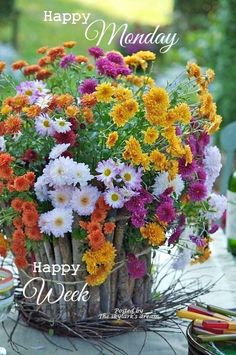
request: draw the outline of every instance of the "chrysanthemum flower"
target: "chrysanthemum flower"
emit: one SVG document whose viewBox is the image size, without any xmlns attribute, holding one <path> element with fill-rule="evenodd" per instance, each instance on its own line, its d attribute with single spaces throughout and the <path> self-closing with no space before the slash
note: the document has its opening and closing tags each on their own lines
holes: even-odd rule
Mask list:
<svg viewBox="0 0 236 355">
<path fill-rule="evenodd" d="M 112 159 L 107 159 L 109 160 L 104 160 L 98 163 L 96 170 L 96 171 L 100 174 L 96 176 L 98 180 L 103 182 L 107 185 L 111 185 L 110 184 L 112 180 L 116 175 L 118 171 L 117 167 L 115 163 Z"/>
<path fill-rule="evenodd" d="M 96 79 L 90 78 L 92 79 L 86 79 L 82 82 L 78 88 L 80 92 L 82 95 L 87 94 L 91 94 L 95 91 L 98 84 L 98 81 Z"/>
<path fill-rule="evenodd" d="M 105 242 L 105 238 L 103 233 L 101 231 L 97 230 L 89 234 L 88 235 L 89 244 L 92 250 L 95 250 L 93 251 L 100 249 Z"/>
<path fill-rule="evenodd" d="M 27 65 L 29 66 L 25 66 L 23 72 L 24 75 L 27 76 L 31 75 L 36 73 L 41 69 L 39 65 Z"/>
<path fill-rule="evenodd" d="M 57 144 L 57 145 L 53 147 L 49 155 L 49 159 L 56 159 L 60 156 L 69 148 L 70 144 Z"/>
<path fill-rule="evenodd" d="M 35 226 L 31 227 L 26 227 L 25 229 L 25 233 L 26 235 L 29 239 L 37 241 L 42 240 L 42 235 L 38 226 Z"/>
<path fill-rule="evenodd" d="M 155 127 L 149 127 L 144 133 L 143 131 L 144 135 L 144 143 L 146 144 L 150 144 L 148 145 L 155 143 L 159 135 L 159 133 Z"/>
<path fill-rule="evenodd" d="M 74 146 L 76 143 L 76 139 L 77 135 L 76 134 L 73 130 L 70 130 L 65 133 L 57 133 L 57 131 L 54 135 L 55 141 L 56 139 L 57 144 L 71 144 L 69 145 Z"/>
<path fill-rule="evenodd" d="M 116 143 L 119 137 L 117 132 L 115 131 L 110 133 L 109 134 L 107 138 L 106 144 L 107 148 L 111 149 Z"/>
<path fill-rule="evenodd" d="M 96 91 L 96 95 L 97 101 L 101 102 L 105 102 L 106 103 L 110 102 L 114 93 L 114 89 L 112 85 L 109 83 L 103 83 L 98 85 L 97 84 Z"/>
<path fill-rule="evenodd" d="M 28 267 L 28 262 L 26 258 L 27 257 L 21 256 L 16 256 L 14 261 L 16 265 L 19 269 L 24 269 Z"/>
<path fill-rule="evenodd" d="M 35 121 L 35 127 L 36 131 L 39 135 L 46 136 L 53 136 L 55 132 L 55 129 L 53 120 L 46 114 L 38 116 Z"/>
<path fill-rule="evenodd" d="M 62 208 L 66 208 L 70 206 L 70 202 L 72 197 L 73 190 L 74 189 L 69 186 L 65 186 L 65 187 L 54 189 L 56 190 L 51 190 L 49 193 L 49 195 L 51 199 L 52 205 L 55 207 Z"/>
<path fill-rule="evenodd" d="M 158 218 L 161 222 L 168 223 L 172 223 L 176 216 L 176 212 L 172 201 L 163 201 L 165 202 L 161 202 L 159 206 L 158 206 L 156 210 L 156 214 Z"/>
<path fill-rule="evenodd" d="M 76 63 L 76 56 L 73 54 L 69 54 L 65 55 L 61 60 L 60 63 L 60 67 L 64 69 L 68 68 L 71 65 L 75 63 Z"/>
<path fill-rule="evenodd" d="M 75 166 L 74 167 L 72 172 L 73 176 L 73 183 L 75 184 L 79 183 L 81 187 L 86 186 L 88 182 L 88 181 L 92 180 L 94 176 L 92 175 L 91 175 L 89 167 L 86 164 L 82 163 L 77 163 L 73 165 Z"/>
<path fill-rule="evenodd" d="M 114 230 L 116 226 L 115 223 L 111 222 L 107 222 L 106 224 L 105 222 L 103 229 L 104 233 L 109 235 L 109 234 L 113 233 Z"/>
<path fill-rule="evenodd" d="M 139 259 L 133 254 L 129 253 L 128 256 L 128 263 L 127 261 L 128 272 L 131 277 L 135 279 L 139 279 L 144 277 L 147 271 L 147 267 L 146 262 L 147 261 Z"/>
<path fill-rule="evenodd" d="M 22 211 L 23 205 L 23 204 L 25 201 L 19 198 L 14 198 L 11 202 L 11 206 L 15 211 L 20 212 Z"/>
<path fill-rule="evenodd" d="M 13 134 L 17 133 L 21 130 L 22 126 L 22 121 L 20 117 L 19 116 L 11 115 L 4 121 L 5 134 Z"/>
<path fill-rule="evenodd" d="M 62 118 L 57 118 L 56 120 L 55 118 L 54 124 L 53 122 L 54 128 L 57 131 L 55 132 L 61 133 L 65 133 L 71 130 L 71 123 Z"/>
<path fill-rule="evenodd" d="M 138 169 L 138 171 L 137 171 L 130 165 L 124 165 L 120 173 L 119 173 L 123 181 L 127 187 L 132 189 L 135 190 L 140 190 L 141 188 L 141 183 L 142 169 Z"/>
<path fill-rule="evenodd" d="M 188 192 L 189 195 L 191 200 L 194 201 L 200 201 L 204 199 L 207 195 L 207 191 L 206 187 L 203 183 L 199 182 L 195 182 L 190 185 Z"/>
<path fill-rule="evenodd" d="M 80 189 L 76 189 L 72 197 L 71 205 L 74 211 L 76 211 L 79 215 L 84 216 L 89 215 L 94 211 L 96 202 L 98 199 L 100 195 L 100 193 L 96 187 L 92 186 L 85 186 Z"/>
<path fill-rule="evenodd" d="M 124 204 L 124 199 L 123 195 L 118 187 L 117 187 L 107 190 L 104 194 L 104 198 L 107 204 L 113 208 L 122 208 Z"/>
<path fill-rule="evenodd" d="M 24 211 L 22 216 L 22 220 L 25 226 L 30 227 L 32 227 L 36 225 L 39 219 L 39 216 L 37 211 L 35 210 L 28 210 Z"/>
<path fill-rule="evenodd" d="M 20 192 L 24 191 L 28 191 L 30 187 L 30 184 L 26 177 L 24 175 L 22 176 L 16 177 L 14 180 L 14 186 L 15 190 Z"/>
<path fill-rule="evenodd" d="M 167 114 L 167 110 L 169 106 L 169 97 L 167 92 L 165 89 L 157 87 L 153 87 L 155 88 L 151 88 L 149 92 L 144 94 L 143 96 L 143 100 L 146 111 L 146 118 L 150 123 L 155 125 L 157 124 L 161 124 L 161 125 L 165 124 L 165 122 Z"/>
<path fill-rule="evenodd" d="M 49 235 L 51 234 L 55 236 L 56 237 L 64 237 L 64 233 L 72 232 L 73 215 L 71 209 L 55 208 L 55 209 L 46 213 L 40 215 L 39 220 L 39 225 L 41 233 L 45 233 Z"/>
<path fill-rule="evenodd" d="M 145 225 L 145 226 L 140 228 L 140 231 L 143 237 L 148 240 L 149 244 L 153 245 L 154 246 L 159 246 L 163 244 L 164 244 L 166 237 L 165 239 L 165 234 L 163 229 L 160 225 L 156 223 L 151 222 L 146 224 Z"/>
<path fill-rule="evenodd" d="M 89 47 L 89 51 L 88 49 L 90 55 L 97 59 L 98 58 L 104 55 L 105 54 L 102 48 L 98 47 L 91 47 L 90 49 Z"/>
<path fill-rule="evenodd" d="M 70 48 L 70 49 L 74 47 L 75 45 L 76 47 L 77 42 L 75 41 L 67 41 L 63 43 L 63 46 L 66 48 Z"/>
<path fill-rule="evenodd" d="M 29 65 L 28 64 L 25 60 L 19 60 L 15 62 L 12 64 L 12 69 L 15 70 L 19 70 Z"/>
<path fill-rule="evenodd" d="M 48 183 L 52 186 L 60 186 L 69 185 L 73 184 L 74 180 L 74 177 L 73 172 L 75 168 L 76 162 L 71 159 L 67 157 L 60 157 L 58 158 L 50 161 L 50 162 L 46 168 L 47 173 L 46 174 L 46 175 L 48 179 Z"/>
</svg>

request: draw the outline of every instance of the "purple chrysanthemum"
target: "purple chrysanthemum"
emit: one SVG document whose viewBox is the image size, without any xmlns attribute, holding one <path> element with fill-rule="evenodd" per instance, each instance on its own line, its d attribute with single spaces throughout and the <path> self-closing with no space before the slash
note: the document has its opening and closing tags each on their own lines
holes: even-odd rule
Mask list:
<svg viewBox="0 0 236 355">
<path fill-rule="evenodd" d="M 164 202 L 159 205 L 156 210 L 156 214 L 160 221 L 163 222 L 170 223 L 174 220 L 176 216 L 176 212 L 172 202 L 168 201 L 166 202 Z"/>
<path fill-rule="evenodd" d="M 192 161 L 192 163 L 186 163 L 185 159 L 183 158 L 182 157 L 179 161 L 179 171 L 180 175 L 184 178 L 187 178 L 191 176 L 195 170 L 196 169 L 196 165 L 195 161 Z"/>
<path fill-rule="evenodd" d="M 145 275 L 147 271 L 147 266 L 145 260 L 138 259 L 134 254 L 130 253 L 128 255 L 128 260 L 127 264 L 128 268 L 128 272 L 131 277 L 135 279 L 139 279 L 145 276 Z"/>
<path fill-rule="evenodd" d="M 196 246 L 201 248 L 206 246 L 206 242 L 205 239 L 194 235 L 190 235 L 189 237 L 190 239 Z"/>
<path fill-rule="evenodd" d="M 114 61 L 108 60 L 110 59 L 106 56 L 102 57 L 100 57 L 96 62 L 96 67 L 99 74 L 107 76 L 115 79 L 118 75 L 125 75 L 125 76 L 131 73 L 131 70 L 126 66 L 124 62 L 121 64 L 115 63 Z"/>
<path fill-rule="evenodd" d="M 168 240 L 168 245 L 169 247 L 172 243 L 173 244 L 177 243 L 183 231 L 183 229 L 179 228 L 177 228 L 171 235 Z"/>
<path fill-rule="evenodd" d="M 124 64 L 124 60 L 121 54 L 117 52 L 113 52 L 115 51 L 107 53 L 106 58 L 107 56 L 108 60 L 114 63 L 123 65 Z"/>
<path fill-rule="evenodd" d="M 205 182 L 207 175 L 205 169 L 202 167 L 198 167 L 196 172 L 197 174 L 198 180 L 201 182 Z"/>
<path fill-rule="evenodd" d="M 219 226 L 219 224 L 215 223 L 214 222 L 211 226 L 211 228 L 207 231 L 211 234 L 214 234 L 217 230 L 218 232 Z"/>
<path fill-rule="evenodd" d="M 60 67 L 64 69 L 71 65 L 71 64 L 76 63 L 76 56 L 73 54 L 67 54 L 69 55 L 64 56 L 61 61 L 60 63 Z"/>
<path fill-rule="evenodd" d="M 204 199 L 207 195 L 207 191 L 206 187 L 203 183 L 199 182 L 195 182 L 190 185 L 188 193 L 192 201 L 200 201 Z"/>
<path fill-rule="evenodd" d="M 82 95 L 85 94 L 90 94 L 94 92 L 95 92 L 97 84 L 98 84 L 98 81 L 96 79 L 92 78 L 90 79 L 85 79 L 81 84 L 78 89 L 79 89 L 79 90 Z"/>
<path fill-rule="evenodd" d="M 99 47 L 91 47 L 90 49 L 89 47 L 89 51 L 88 49 L 90 55 L 94 57 L 96 59 L 104 55 L 105 54 L 103 50 L 104 49 L 102 49 Z"/>
</svg>

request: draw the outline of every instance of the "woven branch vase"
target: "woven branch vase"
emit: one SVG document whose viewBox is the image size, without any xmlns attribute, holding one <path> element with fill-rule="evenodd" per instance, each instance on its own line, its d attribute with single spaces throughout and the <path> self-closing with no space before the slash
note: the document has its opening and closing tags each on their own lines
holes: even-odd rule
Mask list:
<svg viewBox="0 0 236 355">
<path fill-rule="evenodd" d="M 63 298 L 54 304 L 51 304 L 46 301 L 38 306 L 36 303 L 36 297 L 29 299 L 21 298 L 21 306 L 23 303 L 23 312 L 28 307 L 32 312 L 36 311 L 46 316 L 53 322 L 64 322 L 68 325 L 89 319 L 99 319 L 99 315 L 105 313 L 112 313 L 115 308 L 123 309 L 139 307 L 145 310 L 147 305 L 150 305 L 152 283 L 152 279 L 149 272 L 151 268 L 151 250 L 147 248 L 139 258 L 146 261 L 147 269 L 147 273 L 143 278 L 137 279 L 131 278 L 128 273 L 127 264 L 127 257 L 124 244 L 127 222 L 127 218 L 118 220 L 114 231 L 110 238 L 117 252 L 114 268 L 104 283 L 99 286 L 87 286 L 90 298 L 86 303 L 82 300 L 78 301 L 65 301 Z M 57 264 L 82 265 L 77 272 L 76 276 L 72 275 L 73 271 L 64 276 L 60 273 L 54 276 L 48 273 L 39 272 L 33 274 L 30 267 L 27 272 L 19 270 L 20 279 L 23 287 L 28 283 L 27 290 L 27 296 L 39 292 L 42 285 L 42 281 L 38 280 L 29 283 L 30 278 L 41 278 L 45 279 L 45 285 L 42 298 L 52 289 L 52 298 L 57 299 L 62 289 L 58 283 L 62 283 L 65 288 L 65 292 L 70 291 L 74 293 L 76 291 L 80 292 L 83 288 L 85 284 L 85 278 L 87 274 L 82 260 L 81 241 L 77 239 L 73 239 L 69 234 L 63 238 L 59 238 L 52 243 L 44 241 L 35 253 L 35 261 L 50 265 Z"/>
</svg>

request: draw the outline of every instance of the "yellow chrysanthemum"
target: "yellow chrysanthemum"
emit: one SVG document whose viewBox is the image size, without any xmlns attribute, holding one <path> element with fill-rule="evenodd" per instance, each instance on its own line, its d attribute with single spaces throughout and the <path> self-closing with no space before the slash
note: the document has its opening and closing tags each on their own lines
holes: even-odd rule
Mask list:
<svg viewBox="0 0 236 355">
<path fill-rule="evenodd" d="M 189 77 L 193 77 L 197 78 L 200 77 L 201 73 L 201 68 L 195 63 L 188 63 L 187 66 L 187 70 Z"/>
<path fill-rule="evenodd" d="M 214 120 L 211 124 L 210 126 L 206 125 L 205 124 L 204 128 L 208 134 L 213 134 L 219 130 L 221 122 L 222 122 L 222 117 L 220 115 L 216 115 Z"/>
<path fill-rule="evenodd" d="M 191 164 L 193 159 L 193 157 L 191 149 L 189 145 L 185 145 L 184 149 L 185 151 L 184 157 L 186 162 L 186 164 Z"/>
<path fill-rule="evenodd" d="M 140 163 L 145 171 L 149 170 L 150 166 L 150 158 L 147 153 L 142 153 L 140 157 Z"/>
<path fill-rule="evenodd" d="M 119 137 L 117 132 L 114 131 L 114 132 L 109 133 L 108 137 L 107 138 L 106 144 L 107 148 L 111 149 L 116 143 Z"/>
<path fill-rule="evenodd" d="M 157 58 L 156 57 L 155 53 L 154 53 L 150 51 L 140 51 L 134 54 L 138 55 L 137 56 L 146 61 L 153 61 Z"/>
<path fill-rule="evenodd" d="M 123 153 L 123 158 L 126 160 L 131 160 L 135 165 L 140 164 L 140 162 L 142 159 L 142 150 L 140 144 L 135 137 L 131 136 L 127 142 L 126 140 L 126 144 L 125 149 Z"/>
<path fill-rule="evenodd" d="M 150 161 L 152 162 L 153 166 L 156 171 L 162 171 L 166 169 L 167 165 L 167 159 L 165 155 L 166 154 L 161 153 L 158 149 L 156 149 L 152 151 L 150 155 Z"/>
<path fill-rule="evenodd" d="M 110 113 L 111 117 L 112 117 L 113 121 L 118 127 L 122 127 L 128 122 L 130 118 L 126 110 L 125 109 L 124 105 L 120 104 L 115 104 L 117 105 L 114 105 Z"/>
<path fill-rule="evenodd" d="M 115 90 L 114 93 L 114 97 L 119 101 L 123 101 L 129 99 L 131 99 L 133 96 L 133 94 L 131 90 L 123 87 L 122 86 L 118 86 Z"/>
<path fill-rule="evenodd" d="M 176 111 L 177 109 L 178 120 L 184 123 L 184 124 L 188 124 L 190 122 L 191 118 L 191 112 L 189 107 L 186 103 L 182 103 L 178 105 L 177 104 Z"/>
<path fill-rule="evenodd" d="M 152 87 L 149 92 L 143 95 L 143 100 L 146 111 L 146 118 L 151 124 L 155 125 L 159 124 L 162 125 L 166 125 L 167 111 L 169 104 L 169 96 L 166 90 L 162 88 L 158 87 Z"/>
<path fill-rule="evenodd" d="M 86 264 L 86 266 L 88 273 L 92 275 L 97 273 L 100 267 L 102 266 L 106 267 L 107 271 L 111 271 L 113 266 L 114 266 L 114 262 L 116 254 L 116 250 L 111 242 L 107 241 L 102 245 L 102 247 L 101 248 L 95 251 L 89 250 L 85 252 L 82 259 Z"/>
<path fill-rule="evenodd" d="M 1 113 L 4 115 L 5 115 L 9 114 L 12 110 L 12 108 L 8 105 L 3 105 L 1 109 Z"/>
<path fill-rule="evenodd" d="M 98 85 L 97 84 L 96 91 L 96 97 L 98 102 L 110 102 L 114 93 L 114 87 L 109 83 L 103 83 Z"/>
<path fill-rule="evenodd" d="M 179 168 L 179 164 L 177 160 L 171 160 L 169 161 L 168 162 L 168 172 L 169 178 L 170 180 L 174 180 L 177 174 L 178 174 Z"/>
<path fill-rule="evenodd" d="M 207 70 L 206 71 L 206 76 L 209 83 L 211 83 L 215 78 L 215 74 L 214 70 L 210 69 L 209 69 Z"/>
<path fill-rule="evenodd" d="M 143 132 L 144 136 L 144 143 L 147 144 L 152 144 L 158 139 L 159 133 L 155 127 L 150 127 L 145 131 Z"/>
<path fill-rule="evenodd" d="M 79 112 L 79 108 L 77 106 L 71 105 L 72 106 L 68 106 L 66 109 L 66 115 L 69 117 L 75 117 L 78 113 Z"/>
<path fill-rule="evenodd" d="M 150 244 L 153 246 L 159 246 L 164 244 L 166 238 L 165 237 L 165 233 L 163 229 L 159 224 L 155 223 L 151 222 L 153 223 L 148 223 L 143 227 L 140 228 L 140 231 L 143 237 L 148 240 L 149 244 Z"/>
<path fill-rule="evenodd" d="M 105 281 L 109 275 L 110 271 L 106 270 L 109 268 L 102 266 L 101 265 L 95 274 L 89 275 L 86 278 L 86 282 L 87 282 L 89 286 L 98 286 L 105 282 Z"/>
<path fill-rule="evenodd" d="M 173 156 L 174 157 L 181 157 L 185 154 L 185 150 L 183 146 L 182 147 L 182 142 L 180 138 L 176 136 L 171 136 L 168 140 L 170 145 L 167 149 L 167 152 Z"/>
<path fill-rule="evenodd" d="M 136 76 L 138 75 L 129 74 L 131 75 L 126 76 L 126 81 L 129 82 L 138 87 L 142 87 L 143 85 L 143 80 L 141 76 Z"/>
</svg>

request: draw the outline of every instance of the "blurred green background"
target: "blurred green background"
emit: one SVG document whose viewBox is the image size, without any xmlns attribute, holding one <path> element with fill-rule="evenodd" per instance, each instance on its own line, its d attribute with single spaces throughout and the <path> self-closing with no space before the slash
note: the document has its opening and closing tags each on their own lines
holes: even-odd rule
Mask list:
<svg viewBox="0 0 236 355">
<path fill-rule="evenodd" d="M 236 0 L 147 0 L 143 1 L 131 0 L 42 0 L 38 1 L 22 0 L 0 0 L 0 56 L 2 60 L 10 61 L 17 58 L 27 59 L 32 64 L 38 59 L 35 51 L 38 47 L 46 45 L 54 46 L 68 40 L 75 40 L 79 42 L 76 48 L 77 54 L 87 54 L 87 49 L 96 43 L 84 39 L 84 26 L 80 23 L 63 25 L 59 22 L 43 22 L 43 10 L 49 10 L 56 12 L 67 12 L 92 13 L 89 21 L 97 19 L 104 19 L 107 24 L 114 21 L 118 24 L 129 23 L 129 31 L 147 33 L 153 31 L 156 25 L 160 25 L 162 33 L 177 32 L 180 40 L 171 50 L 164 54 L 159 54 L 159 47 L 144 47 L 156 51 L 159 59 L 156 69 L 155 67 L 157 83 L 162 84 L 166 79 L 171 80 L 183 69 L 187 61 L 194 60 L 204 67 L 211 67 L 216 71 L 217 79 L 212 89 L 218 104 L 219 113 L 224 116 L 224 124 L 235 120 L 236 106 L 234 87 L 236 80 Z M 116 49 L 120 50 L 118 40 L 113 42 L 111 46 L 107 46 L 108 32 L 100 45 L 107 50 Z M 126 54 L 142 48 L 131 46 L 125 49 Z"/>
</svg>

